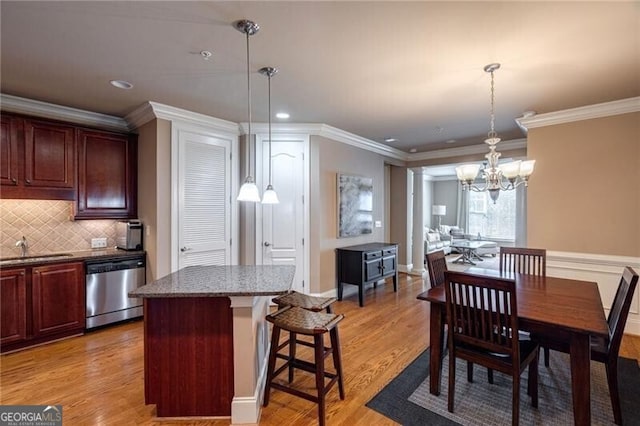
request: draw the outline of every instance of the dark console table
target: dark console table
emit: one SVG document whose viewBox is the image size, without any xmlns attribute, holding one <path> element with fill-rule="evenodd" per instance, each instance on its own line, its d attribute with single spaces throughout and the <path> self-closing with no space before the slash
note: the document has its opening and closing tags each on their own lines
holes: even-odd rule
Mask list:
<svg viewBox="0 0 640 426">
<path fill-rule="evenodd" d="M 343 284 L 350 284 L 359 286 L 359 304 L 361 308 L 364 305 L 363 300 L 363 295 L 365 284 L 375 283 L 380 280 L 389 277 L 393 277 L 394 292 L 397 291 L 398 272 L 397 269 L 397 243 L 368 243 L 354 246 L 337 248 L 336 251 L 338 300 L 342 300 L 343 290 Z"/>
</svg>

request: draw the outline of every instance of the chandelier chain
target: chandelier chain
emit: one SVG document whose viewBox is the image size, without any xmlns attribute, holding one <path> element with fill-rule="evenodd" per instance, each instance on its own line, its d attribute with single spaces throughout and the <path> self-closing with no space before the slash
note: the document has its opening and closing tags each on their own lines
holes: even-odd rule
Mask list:
<svg viewBox="0 0 640 426">
<path fill-rule="evenodd" d="M 495 111 L 494 107 L 495 97 L 494 92 L 495 94 L 494 83 L 494 72 L 493 69 L 490 73 L 491 77 L 490 94 L 491 98 L 490 123 L 490 130 L 488 134 L 488 138 L 494 138 L 498 135 L 495 130 Z"/>
</svg>

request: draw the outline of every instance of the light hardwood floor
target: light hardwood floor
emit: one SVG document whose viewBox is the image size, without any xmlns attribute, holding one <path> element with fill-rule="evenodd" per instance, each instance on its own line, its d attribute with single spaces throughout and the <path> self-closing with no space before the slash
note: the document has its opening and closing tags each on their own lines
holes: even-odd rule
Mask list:
<svg viewBox="0 0 640 426">
<path fill-rule="evenodd" d="M 143 390 L 143 329 L 141 320 L 89 333 L 84 336 L 70 339 L 0 357 L 0 404 L 62 404 L 65 425 L 191 424 L 196 425 L 229 425 L 229 420 L 220 420 L 179 422 L 155 421 L 153 406 L 145 406 Z M 342 402 L 335 387 L 329 392 L 327 400 L 327 425 L 392 425 L 396 423 L 364 406 L 369 400 L 427 347 L 429 303 L 416 300 L 416 295 L 424 290 L 422 280 L 401 274 L 398 293 L 394 293 L 390 282 L 365 291 L 365 308 L 359 308 L 354 285 L 345 287 L 345 300 L 335 303 L 334 312 L 346 314 L 340 328 L 346 399 Z M 261 425 L 307 425 L 318 424 L 316 404 L 273 390 L 270 405 L 262 410 Z M 620 355 L 640 360 L 640 337 L 624 336 Z M 302 386 L 312 389 L 313 382 L 307 373 L 298 372 L 296 378 Z M 331 369 L 332 365 L 329 359 L 327 364 Z"/>
</svg>

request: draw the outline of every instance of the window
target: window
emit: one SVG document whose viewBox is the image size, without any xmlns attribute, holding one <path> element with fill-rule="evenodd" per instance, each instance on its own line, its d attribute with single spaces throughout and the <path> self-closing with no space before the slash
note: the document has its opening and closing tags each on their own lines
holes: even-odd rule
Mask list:
<svg viewBox="0 0 640 426">
<path fill-rule="evenodd" d="M 499 198 L 495 204 L 490 199 L 489 192 L 477 192 L 469 191 L 468 204 L 468 215 L 469 233 L 473 235 L 480 234 L 482 238 L 491 239 L 515 240 L 516 218 L 516 191 L 501 191 Z"/>
</svg>

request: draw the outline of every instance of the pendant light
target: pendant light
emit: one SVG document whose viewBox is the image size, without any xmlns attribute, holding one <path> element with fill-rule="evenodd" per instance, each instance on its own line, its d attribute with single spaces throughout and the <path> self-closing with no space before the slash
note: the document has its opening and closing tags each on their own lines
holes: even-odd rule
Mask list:
<svg viewBox="0 0 640 426">
<path fill-rule="evenodd" d="M 271 165 L 272 161 L 271 148 L 272 135 L 271 126 L 271 77 L 279 71 L 275 68 L 271 67 L 264 67 L 259 70 L 262 75 L 268 76 L 268 135 L 269 139 L 268 148 L 268 184 L 263 195 L 262 204 L 278 204 L 279 202 L 277 195 L 272 185 L 272 176 Z"/>
<path fill-rule="evenodd" d="M 251 146 L 252 142 L 251 137 L 251 94 L 250 71 L 250 62 L 249 37 L 257 33 L 260 28 L 255 22 L 248 20 L 239 20 L 234 23 L 235 28 L 246 35 L 247 69 L 248 106 L 248 124 L 247 143 L 248 147 L 247 168 L 247 175 L 240 189 L 237 201 L 260 202 L 259 192 L 251 173 Z"/>
</svg>

